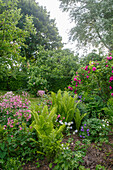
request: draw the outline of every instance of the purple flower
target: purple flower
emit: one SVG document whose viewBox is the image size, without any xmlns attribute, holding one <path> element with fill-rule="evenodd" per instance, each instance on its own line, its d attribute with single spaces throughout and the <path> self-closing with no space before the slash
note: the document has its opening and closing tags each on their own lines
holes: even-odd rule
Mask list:
<svg viewBox="0 0 113 170">
<path fill-rule="evenodd" d="M 87 133 L 89 130 L 90 129 L 87 129 Z"/>
<path fill-rule="evenodd" d="M 77 97 L 81 99 L 82 96 L 79 96 Z"/>
<path fill-rule="evenodd" d="M 82 135 L 79 136 L 82 137 Z"/>
<path fill-rule="evenodd" d="M 86 124 L 83 125 L 86 126 Z"/>
<path fill-rule="evenodd" d="M 85 136 L 82 137 L 85 138 Z"/>
</svg>

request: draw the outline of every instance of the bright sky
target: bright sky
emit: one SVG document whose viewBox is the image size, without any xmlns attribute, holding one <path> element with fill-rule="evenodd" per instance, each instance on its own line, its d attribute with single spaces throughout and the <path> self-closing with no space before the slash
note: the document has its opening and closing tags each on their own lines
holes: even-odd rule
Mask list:
<svg viewBox="0 0 113 170">
<path fill-rule="evenodd" d="M 51 19 L 55 19 L 56 21 L 56 25 L 59 31 L 59 33 L 62 38 L 62 42 L 67 44 L 63 46 L 65 47 L 63 48 L 68 48 L 74 51 L 74 48 L 76 44 L 75 41 L 73 44 L 68 42 L 68 34 L 69 30 L 73 27 L 73 23 L 71 23 L 71 20 L 69 18 L 69 14 L 66 12 L 62 12 L 62 10 L 58 7 L 60 6 L 60 2 L 57 0 L 37 0 L 35 1 L 39 3 L 39 5 L 44 6 L 45 6 L 48 12 L 50 12 L 50 17 Z"/>
<path fill-rule="evenodd" d="M 72 21 L 69 19 L 69 13 L 65 12 L 61 12 L 63 11 L 59 8 L 60 4 L 59 0 L 36 0 L 36 2 L 38 2 L 40 6 L 45 6 L 48 12 L 50 12 L 50 17 L 51 19 L 55 19 L 56 21 L 56 25 L 59 31 L 59 33 L 62 38 L 62 42 L 65 43 L 64 48 L 68 48 L 73 51 L 74 51 L 76 55 L 78 52 L 80 57 L 81 56 L 84 54 L 84 55 L 92 51 L 95 48 L 91 48 L 91 47 L 90 45 L 89 50 L 87 46 L 87 50 L 86 52 L 84 47 L 84 49 L 80 49 L 79 51 L 76 51 L 76 42 L 72 42 L 74 43 L 68 41 L 68 35 L 69 31 L 74 25 L 75 24 L 70 22 Z"/>
</svg>

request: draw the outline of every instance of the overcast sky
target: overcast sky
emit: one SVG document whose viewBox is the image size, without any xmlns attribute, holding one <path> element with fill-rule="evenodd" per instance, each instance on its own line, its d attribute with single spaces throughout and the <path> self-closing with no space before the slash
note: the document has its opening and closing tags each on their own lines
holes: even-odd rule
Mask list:
<svg viewBox="0 0 113 170">
<path fill-rule="evenodd" d="M 35 1 L 39 3 L 39 5 L 44 6 L 45 6 L 48 12 L 50 12 L 50 17 L 51 19 L 55 19 L 56 21 L 56 25 L 59 31 L 59 33 L 62 38 L 62 42 L 67 44 L 63 46 L 66 48 L 68 48 L 74 51 L 74 48 L 76 44 L 75 41 L 73 44 L 68 42 L 68 33 L 69 31 L 73 26 L 74 25 L 69 18 L 69 14 L 66 12 L 61 12 L 63 11 L 59 8 L 60 2 L 57 0 L 37 0 Z"/>
<path fill-rule="evenodd" d="M 62 38 L 62 42 L 67 44 L 63 46 L 65 47 L 63 48 L 68 48 L 73 51 L 75 52 L 75 54 L 79 53 L 79 57 L 81 57 L 81 56 L 91 52 L 94 48 L 90 48 L 92 47 L 90 46 L 86 48 L 78 50 L 80 51 L 75 51 L 77 50 L 76 45 L 78 43 L 74 42 L 73 43 L 68 41 L 68 35 L 69 31 L 74 25 L 74 23 L 71 23 L 71 21 L 69 17 L 69 13 L 65 12 L 61 12 L 63 11 L 59 8 L 60 4 L 59 0 L 37 0 L 35 1 L 39 3 L 39 5 L 44 6 L 45 6 L 48 12 L 50 12 L 50 17 L 51 19 L 55 19 L 56 21 L 56 25 Z M 87 52 L 86 50 L 87 48 Z"/>
</svg>

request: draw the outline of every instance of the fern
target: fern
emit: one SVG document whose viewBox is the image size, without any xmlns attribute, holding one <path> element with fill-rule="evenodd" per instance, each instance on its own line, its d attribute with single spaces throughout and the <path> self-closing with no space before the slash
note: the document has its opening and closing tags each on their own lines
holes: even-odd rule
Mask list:
<svg viewBox="0 0 113 170">
<path fill-rule="evenodd" d="M 79 131 L 79 130 L 81 123 L 82 119 L 88 114 L 86 113 L 81 116 L 80 113 L 79 109 L 77 107 L 76 111 L 75 116 L 74 118 L 77 130 Z"/>
<path fill-rule="evenodd" d="M 32 112 L 32 114 L 34 118 L 34 120 L 31 125 L 36 130 L 39 140 L 40 143 L 44 153 L 45 153 L 49 160 L 55 156 L 57 152 L 59 152 L 60 147 L 61 145 L 62 131 L 64 130 L 65 126 L 66 125 L 62 125 L 59 129 L 54 129 L 54 119 L 56 119 L 56 114 L 57 108 L 55 107 L 52 108 L 49 114 L 48 107 L 46 106 L 45 105 L 41 113 L 40 112 L 40 116 L 34 109 Z M 40 152 L 39 150 L 38 152 Z"/>
<path fill-rule="evenodd" d="M 65 120 L 68 122 L 72 121 L 72 120 L 74 117 L 75 110 L 79 102 L 79 100 L 76 104 L 77 96 L 76 94 L 74 98 L 69 95 L 69 92 L 65 91 L 62 95 L 61 92 L 61 90 L 59 90 L 57 94 L 53 92 L 51 94 L 52 105 L 54 108 L 54 105 L 57 109 L 57 114 L 59 114 L 63 117 L 65 117 Z"/>
</svg>

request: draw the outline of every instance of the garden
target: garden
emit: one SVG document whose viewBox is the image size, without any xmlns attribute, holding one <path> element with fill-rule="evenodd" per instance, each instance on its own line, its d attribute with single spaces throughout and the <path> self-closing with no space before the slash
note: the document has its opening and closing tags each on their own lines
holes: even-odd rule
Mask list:
<svg viewBox="0 0 113 170">
<path fill-rule="evenodd" d="M 113 93 L 112 89 L 113 85 L 113 65 L 112 67 L 113 58 L 111 53 L 102 60 L 89 62 L 89 65 L 79 68 L 75 76 L 73 76 L 69 86 L 63 91 L 59 90 L 56 93 L 52 91 L 50 92 L 46 90 L 38 90 L 36 96 L 25 91 L 11 91 L 7 92 L 1 91 L 0 100 L 1 98 L 0 106 L 1 118 L 0 135 L 1 133 L 0 146 L 0 161 L 3 169 L 62 169 L 81 169 L 105 169 L 109 170 L 113 168 Z"/>
<path fill-rule="evenodd" d="M 0 57 L 0 170 L 87 170 L 113 170 L 113 48 L 111 28 L 111 4 L 106 4 L 105 0 L 93 3 L 89 0 L 86 2 L 86 8 L 91 11 L 91 16 L 86 16 L 84 12 L 82 17 L 76 19 L 79 19 L 78 26 L 80 23 L 87 25 L 89 22 L 81 22 L 81 19 L 86 20 L 91 18 L 91 21 L 96 22 L 92 18 L 97 16 L 100 17 L 99 23 L 90 24 L 91 28 L 86 30 L 92 31 L 88 40 L 88 36 L 87 31 L 80 35 L 80 40 L 85 43 L 92 40 L 91 36 L 92 34 L 94 39 L 97 32 L 101 41 L 96 37 L 96 47 L 102 43 L 105 47 L 109 47 L 107 52 L 99 51 L 93 51 L 86 55 L 79 57 L 78 53 L 74 54 L 74 52 L 68 49 L 63 49 L 63 44 L 54 20 L 50 19 L 50 15 L 45 8 L 41 7 L 35 0 L 0 0 L 0 18 L 1 22 L 0 33 L 0 48 L 1 52 Z M 62 6 L 66 9 L 71 4 L 64 0 L 59 0 L 66 5 Z M 85 25 L 79 29 L 76 28 L 73 33 L 81 31 L 83 27 L 85 31 Z M 101 27 L 96 26 L 101 22 Z M 78 32 L 75 37 L 78 39 Z M 72 10 L 72 19 L 74 14 Z M 91 8 L 94 4 L 95 8 Z M 95 27 L 93 31 L 93 24 Z M 98 31 L 95 33 L 94 30 Z"/>
</svg>

